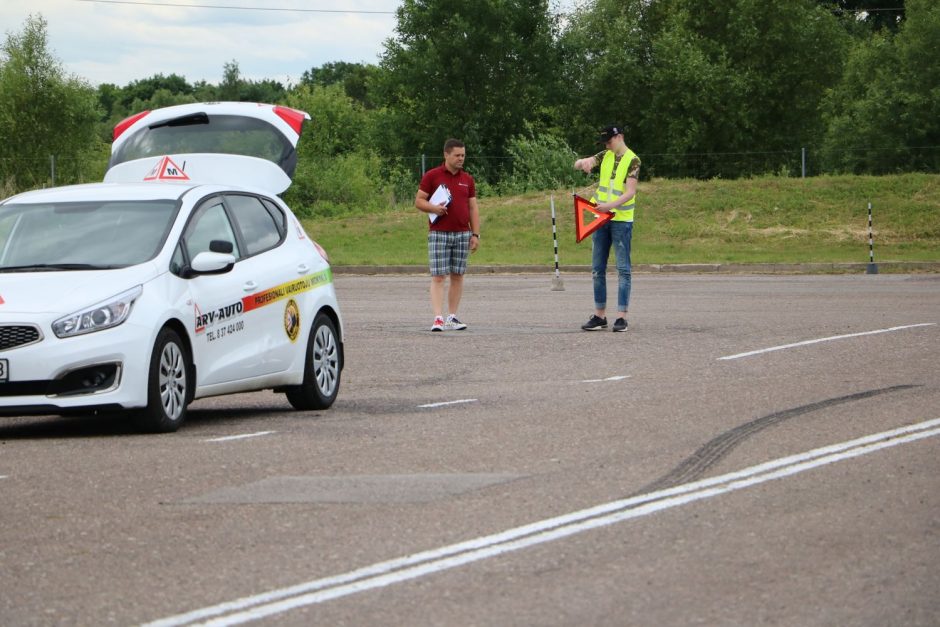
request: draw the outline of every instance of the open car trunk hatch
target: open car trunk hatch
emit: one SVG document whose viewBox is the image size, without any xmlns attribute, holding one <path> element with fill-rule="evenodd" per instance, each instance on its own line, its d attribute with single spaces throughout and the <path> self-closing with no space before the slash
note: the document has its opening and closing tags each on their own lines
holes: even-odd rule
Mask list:
<svg viewBox="0 0 940 627">
<path fill-rule="evenodd" d="M 286 107 L 255 103 L 221 102 L 179 105 L 140 113 L 125 120 L 115 126 L 110 162 L 104 181 L 109 182 L 139 182 L 143 181 L 209 183 L 261 188 L 273 194 L 280 194 L 290 186 L 297 162 L 296 148 L 305 121 L 311 119 L 307 113 Z"/>
</svg>

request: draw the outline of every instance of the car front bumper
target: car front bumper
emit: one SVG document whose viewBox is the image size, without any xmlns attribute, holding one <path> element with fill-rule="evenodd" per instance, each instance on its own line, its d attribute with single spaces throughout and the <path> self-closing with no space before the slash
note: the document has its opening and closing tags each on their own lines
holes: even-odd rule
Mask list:
<svg viewBox="0 0 940 627">
<path fill-rule="evenodd" d="M 119 326 L 92 333 L 61 339 L 53 334 L 48 322 L 39 323 L 44 339 L 32 344 L 0 351 L 0 359 L 6 360 L 7 380 L 0 382 L 0 415 L 16 415 L 64 412 L 83 409 L 115 409 L 139 407 L 147 405 L 147 384 L 152 341 L 152 330 L 127 321 Z M 1 316 L 0 325 L 23 322 Z"/>
</svg>

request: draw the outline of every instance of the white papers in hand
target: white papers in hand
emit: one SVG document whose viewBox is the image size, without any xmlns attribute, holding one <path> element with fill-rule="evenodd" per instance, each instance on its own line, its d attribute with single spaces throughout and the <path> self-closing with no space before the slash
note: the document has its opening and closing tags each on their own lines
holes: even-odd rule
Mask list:
<svg viewBox="0 0 940 627">
<path fill-rule="evenodd" d="M 451 193 L 445 184 L 438 185 L 438 187 L 429 199 L 430 203 L 437 206 L 442 204 L 449 205 L 451 198 Z M 433 213 L 428 213 L 428 216 L 431 223 L 434 223 L 440 216 Z"/>
</svg>

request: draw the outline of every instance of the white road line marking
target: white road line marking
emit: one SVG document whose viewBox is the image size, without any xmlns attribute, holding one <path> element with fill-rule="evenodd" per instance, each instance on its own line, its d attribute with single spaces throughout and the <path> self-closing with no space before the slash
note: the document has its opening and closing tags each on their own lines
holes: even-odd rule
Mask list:
<svg viewBox="0 0 940 627">
<path fill-rule="evenodd" d="M 277 433 L 274 431 L 263 431 L 254 433 L 244 434 L 207 439 L 203 442 L 221 442 L 245 439 Z"/>
<path fill-rule="evenodd" d="M 907 329 L 936 325 L 936 323 L 921 323 L 909 325 L 899 326 L 871 331 L 849 334 L 828 337 L 810 340 L 746 352 L 727 356 L 719 357 L 718 360 L 731 360 L 776 351 L 818 343 L 863 336 L 892 332 Z"/>
<path fill-rule="evenodd" d="M 593 379 L 580 381 L 583 383 L 593 383 L 611 381 L 616 381 L 625 379 L 630 377 L 630 375 L 621 375 L 617 376 L 613 376 L 603 379 Z"/>
<path fill-rule="evenodd" d="M 607 526 L 800 473 L 836 462 L 857 457 L 888 448 L 940 435 L 940 419 L 934 419 L 781 458 L 720 476 L 700 480 L 647 494 L 611 502 L 475 539 L 371 565 L 345 573 L 207 607 L 148 623 L 143 627 L 176 627 L 211 618 L 202 625 L 234 625 L 256 620 L 306 606 L 402 582 L 532 546 L 556 540 L 592 529 Z"/>
<path fill-rule="evenodd" d="M 463 399 L 457 400 L 419 405 L 418 408 L 433 408 L 450 405 L 478 402 L 478 399 Z"/>
</svg>

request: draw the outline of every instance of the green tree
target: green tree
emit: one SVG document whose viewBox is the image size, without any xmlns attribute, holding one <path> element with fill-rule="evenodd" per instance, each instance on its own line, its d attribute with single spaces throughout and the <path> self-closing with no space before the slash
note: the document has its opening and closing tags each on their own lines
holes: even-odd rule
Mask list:
<svg viewBox="0 0 940 627">
<path fill-rule="evenodd" d="M 298 164 L 292 185 L 286 194 L 287 201 L 303 215 L 330 215 L 353 209 L 373 210 L 390 205 L 390 191 L 384 189 L 383 175 L 388 173 L 387 167 L 372 149 L 373 126 L 369 114 L 360 103 L 346 95 L 342 85 L 335 83 L 327 86 L 303 84 L 291 91 L 286 100 L 288 106 L 308 112 L 312 119 L 307 123 L 298 147 Z"/>
<path fill-rule="evenodd" d="M 119 109 L 119 103 L 122 96 L 122 89 L 115 84 L 107 83 L 98 84 L 97 91 L 97 98 L 99 106 L 102 112 L 102 121 L 106 121 L 111 118 L 116 109 Z"/>
<path fill-rule="evenodd" d="M 346 95 L 368 108 L 374 107 L 374 102 L 370 95 L 370 85 L 379 71 L 377 65 L 343 62 L 331 62 L 319 67 L 314 67 L 304 72 L 301 77 L 300 84 L 312 86 L 316 85 L 325 86 L 336 84 L 343 86 Z"/>
<path fill-rule="evenodd" d="M 564 187 L 570 189 L 584 186 L 586 182 L 583 173 L 573 170 L 572 163 L 579 157 L 561 138 L 551 132 L 533 133 L 531 128 L 527 128 L 525 132 L 511 138 L 507 145 L 507 150 L 511 165 L 502 176 L 497 189 L 502 194 L 513 194 Z"/>
<path fill-rule="evenodd" d="M 466 166 L 476 174 L 495 176 L 507 141 L 521 130 L 526 120 L 540 127 L 548 121 L 538 119 L 556 78 L 555 18 L 549 13 L 548 0 L 481 0 L 471 3 L 455 3 L 448 0 L 405 0 L 398 10 L 397 36 L 387 42 L 380 66 L 386 71 L 379 75 L 381 100 L 394 115 L 387 132 L 396 137 L 385 144 L 415 154 L 424 152 L 438 156 L 447 137 L 458 137 L 468 144 L 470 157 Z M 479 157 L 497 157 L 485 161 Z"/>
<path fill-rule="evenodd" d="M 286 97 L 287 91 L 280 82 L 272 79 L 264 79 L 256 81 L 244 81 L 239 100 L 247 102 L 252 102 L 276 104 L 283 102 Z"/>
<path fill-rule="evenodd" d="M 305 131 L 302 141 L 305 149 L 309 154 L 331 158 L 367 146 L 370 140 L 370 126 L 368 114 L 360 104 L 345 94 L 341 85 L 335 84 L 327 86 L 298 86 L 286 98 L 286 105 L 308 112 L 311 116 L 310 132 Z"/>
<path fill-rule="evenodd" d="M 45 184 L 50 178 L 50 161 L 53 156 L 56 161 L 56 184 L 91 178 L 101 174 L 89 167 L 89 160 L 100 157 L 100 145 L 96 135 L 96 123 L 100 118 L 95 90 L 84 81 L 66 74 L 61 65 L 48 48 L 47 23 L 39 14 L 28 17 L 19 33 L 8 33 L 0 51 L 0 182 L 15 188 L 28 188 Z"/>
<path fill-rule="evenodd" d="M 565 88 L 570 98 L 561 106 L 570 125 L 564 136 L 580 155 L 597 149 L 593 143 L 598 127 L 617 122 L 627 128 L 627 141 L 644 159 L 646 174 L 693 176 L 731 176 L 784 169 L 788 163 L 798 167 L 800 148 L 817 142 L 823 128 L 819 106 L 827 88 L 837 79 L 851 39 L 828 9 L 810 0 L 773 3 L 755 0 L 595 0 L 574 12 L 561 39 Z"/>
<path fill-rule="evenodd" d="M 287 91 L 281 83 L 270 79 L 266 79 L 259 81 L 253 81 L 242 78 L 237 61 L 233 60 L 224 64 L 223 71 L 223 78 L 217 89 L 218 99 L 224 101 L 259 102 L 276 104 L 282 102 L 286 95 Z"/>
<path fill-rule="evenodd" d="M 562 133 L 579 154 L 591 154 L 599 148 L 595 143 L 599 128 L 613 123 L 626 125 L 629 130 L 628 143 L 632 145 L 640 139 L 637 134 L 649 101 L 646 85 L 648 37 L 644 25 L 644 0 L 596 0 L 577 9 L 569 16 L 568 23 L 559 40 L 561 85 L 557 92 L 565 95 L 557 104 L 564 129 Z"/>
<path fill-rule="evenodd" d="M 195 87 L 187 82 L 185 78 L 176 74 L 167 75 L 157 74 L 150 77 L 132 81 L 123 87 L 108 83 L 100 84 L 97 88 L 97 100 L 102 113 L 99 134 L 103 141 L 110 142 L 114 125 L 130 115 L 155 108 L 198 101 Z"/>
<path fill-rule="evenodd" d="M 734 176 L 798 168 L 800 148 L 817 142 L 824 129 L 820 108 L 827 89 L 839 78 L 851 41 L 832 14 L 811 0 L 795 0 L 785 3 L 768 3 L 761 0 L 660 0 L 651 4 L 645 25 L 650 31 L 649 63 L 644 85 L 651 95 L 640 128 L 644 152 L 664 154 L 663 165 L 671 161 L 680 174 L 699 176 Z M 675 156 L 691 154 L 705 155 L 690 158 Z"/>
<path fill-rule="evenodd" d="M 145 103 L 151 101 L 159 90 L 175 96 L 189 96 L 193 94 L 194 90 L 193 86 L 187 82 L 185 78 L 176 74 L 165 76 L 161 74 L 156 74 L 150 77 L 132 81 L 126 86 L 120 90 L 120 96 L 117 101 L 122 110 L 118 112 L 125 115 L 139 112 L 135 107 L 135 103 Z"/>
<path fill-rule="evenodd" d="M 220 100 L 225 101 L 239 101 L 242 89 L 242 80 L 238 63 L 234 59 L 233 61 L 224 63 L 223 72 L 223 79 L 219 85 L 218 92 Z"/>
<path fill-rule="evenodd" d="M 828 125 L 824 147 L 827 167 L 838 170 L 859 173 L 885 173 L 915 170 L 937 171 L 940 167 L 940 67 L 936 62 L 940 37 L 940 6 L 931 0 L 908 0 L 906 7 L 907 16 L 896 35 L 883 31 L 857 44 L 852 51 L 843 78 L 827 97 L 825 108 Z"/>
<path fill-rule="evenodd" d="M 904 0 L 831 0 L 818 0 L 821 4 L 839 18 L 854 32 L 857 25 L 863 25 L 875 31 L 886 29 L 892 32 L 896 32 L 905 18 L 905 11 Z"/>
</svg>

